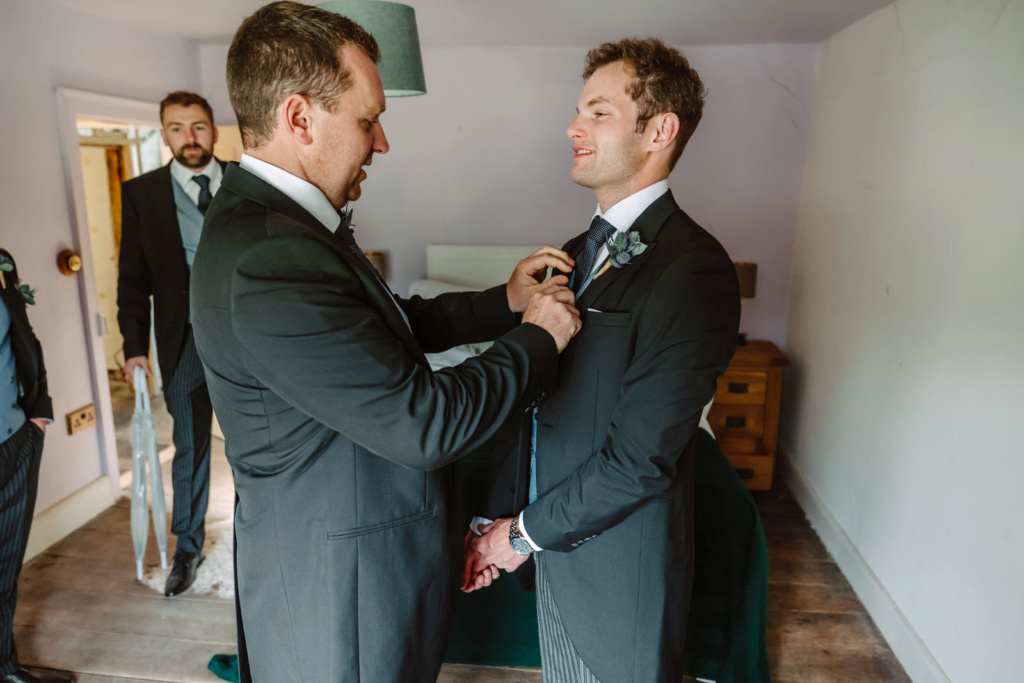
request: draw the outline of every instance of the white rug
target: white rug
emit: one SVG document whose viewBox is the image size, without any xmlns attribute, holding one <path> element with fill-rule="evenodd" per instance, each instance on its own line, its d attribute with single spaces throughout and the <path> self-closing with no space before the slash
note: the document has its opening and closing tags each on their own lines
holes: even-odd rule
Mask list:
<svg viewBox="0 0 1024 683">
<path fill-rule="evenodd" d="M 184 595 L 208 594 L 227 599 L 234 599 L 234 585 L 232 551 L 232 521 L 227 520 L 207 524 L 204 549 L 205 559 L 198 569 L 195 582 Z M 154 590 L 163 593 L 170 568 L 163 570 L 158 566 L 145 570 L 143 583 Z M 173 557 L 168 557 L 169 564 L 173 564 Z M 173 535 L 170 535 L 169 543 L 173 544 Z"/>
</svg>

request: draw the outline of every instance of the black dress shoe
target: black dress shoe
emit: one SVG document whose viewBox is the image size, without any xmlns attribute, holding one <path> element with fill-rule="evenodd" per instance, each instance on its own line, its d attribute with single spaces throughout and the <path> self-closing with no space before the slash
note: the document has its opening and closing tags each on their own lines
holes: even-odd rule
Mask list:
<svg viewBox="0 0 1024 683">
<path fill-rule="evenodd" d="M 8 674 L 0 675 L 0 683 L 70 683 L 75 680 L 73 676 L 53 671 L 40 670 L 36 669 L 29 669 L 20 665 L 16 670 Z"/>
<path fill-rule="evenodd" d="M 198 567 L 205 558 L 202 554 L 182 552 L 175 555 L 172 569 L 165 585 L 165 596 L 170 597 L 183 593 L 192 585 L 195 579 Z"/>
</svg>

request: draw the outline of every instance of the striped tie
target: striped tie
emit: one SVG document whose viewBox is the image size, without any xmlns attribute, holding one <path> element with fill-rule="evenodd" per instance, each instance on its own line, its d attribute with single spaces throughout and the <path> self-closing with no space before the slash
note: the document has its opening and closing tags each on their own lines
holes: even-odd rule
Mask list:
<svg viewBox="0 0 1024 683">
<path fill-rule="evenodd" d="M 575 259 L 576 265 L 573 277 L 573 292 L 577 297 L 585 284 L 589 279 L 590 274 L 594 266 L 597 255 L 610 237 L 615 234 L 616 228 L 599 215 L 594 217 L 588 231 L 584 246 L 579 254 Z"/>
</svg>

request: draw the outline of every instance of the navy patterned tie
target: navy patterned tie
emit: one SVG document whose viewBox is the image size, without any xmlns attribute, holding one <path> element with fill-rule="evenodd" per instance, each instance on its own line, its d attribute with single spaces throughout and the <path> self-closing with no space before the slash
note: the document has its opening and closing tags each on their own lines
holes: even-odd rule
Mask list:
<svg viewBox="0 0 1024 683">
<path fill-rule="evenodd" d="M 200 186 L 200 191 L 197 204 L 199 210 L 204 216 L 212 198 L 209 187 L 210 183 L 210 178 L 203 175 L 194 175 L 191 180 Z"/>
<path fill-rule="evenodd" d="M 572 292 L 578 297 L 581 289 L 587 281 L 594 266 L 597 255 L 610 237 L 615 234 L 616 228 L 600 215 L 594 217 L 588 231 L 584 246 L 575 260 Z"/>
<path fill-rule="evenodd" d="M 341 212 L 341 223 L 334 233 L 337 238 L 344 243 L 357 258 L 370 274 L 384 284 L 383 277 L 366 257 L 355 241 L 354 234 L 351 225 L 353 210 L 346 212 Z"/>
</svg>

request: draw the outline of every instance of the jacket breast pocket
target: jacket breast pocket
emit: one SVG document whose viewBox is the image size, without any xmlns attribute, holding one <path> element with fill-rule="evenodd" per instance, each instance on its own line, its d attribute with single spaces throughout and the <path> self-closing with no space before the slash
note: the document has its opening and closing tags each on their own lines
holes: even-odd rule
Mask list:
<svg viewBox="0 0 1024 683">
<path fill-rule="evenodd" d="M 589 326 L 604 328 L 615 328 L 628 327 L 631 319 L 631 312 L 618 312 L 588 311 L 585 316 L 584 321 L 584 327 Z"/>
</svg>

